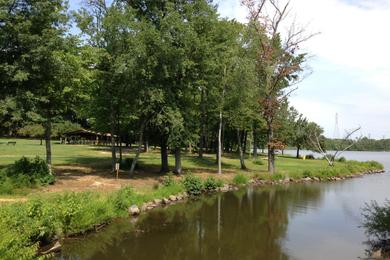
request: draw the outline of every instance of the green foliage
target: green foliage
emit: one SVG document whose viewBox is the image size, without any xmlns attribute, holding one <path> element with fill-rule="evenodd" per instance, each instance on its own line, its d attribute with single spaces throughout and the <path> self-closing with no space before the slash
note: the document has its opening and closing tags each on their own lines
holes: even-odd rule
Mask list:
<svg viewBox="0 0 390 260">
<path fill-rule="evenodd" d="M 312 154 L 308 154 L 308 156 L 307 154 L 305 158 L 308 160 L 314 160 L 315 158 L 316 157 Z"/>
<path fill-rule="evenodd" d="M 84 192 L 76 193 L 72 192 L 63 194 L 40 196 L 30 198 L 28 202 L 21 202 L 2 205 L 0 208 L 0 254 L 2 259 L 33 259 L 36 255 L 38 243 L 44 244 L 54 239 L 73 234 L 83 233 L 109 221 L 116 217 L 126 216 L 128 207 L 134 204 L 138 205 L 156 198 L 160 198 L 179 193 L 183 191 L 183 187 L 177 183 L 167 187 L 163 187 L 157 190 L 147 194 L 137 194 L 130 187 L 126 187 L 118 191 L 108 194 L 96 192 Z"/>
<path fill-rule="evenodd" d="M 238 185 L 244 185 L 248 184 L 249 180 L 249 177 L 246 175 L 242 173 L 238 173 L 234 176 L 233 180 L 233 184 Z"/>
<path fill-rule="evenodd" d="M 31 159 L 24 157 L 22 158 L 6 168 L 0 172 L 0 194 L 9 194 L 13 193 L 15 189 L 26 188 L 30 188 L 38 186 L 52 184 L 55 180 L 55 176 L 50 173 L 46 162 L 38 157 Z"/>
<path fill-rule="evenodd" d="M 206 191 L 210 192 L 214 191 L 223 186 L 223 184 L 222 180 L 218 179 L 213 178 L 215 177 L 209 176 L 204 182 L 203 184 L 204 188 Z"/>
<path fill-rule="evenodd" d="M 302 176 L 302 177 L 306 178 L 307 177 L 313 177 L 313 175 L 311 171 L 309 170 L 304 170 Z"/>
<path fill-rule="evenodd" d="M 53 123 L 52 128 L 52 137 L 60 137 L 65 133 L 81 129 L 81 125 L 73 123 L 69 121 L 62 121 L 64 122 Z M 26 137 L 34 137 L 43 138 L 44 134 L 44 128 L 42 124 L 28 124 L 18 129 L 17 133 L 19 136 Z"/>
<path fill-rule="evenodd" d="M 390 139 L 385 139 L 385 138 L 377 140 L 378 139 L 374 139 L 367 137 L 363 137 L 361 138 L 356 139 L 358 140 L 353 140 L 354 145 L 350 148 L 347 150 L 364 151 L 389 151 L 390 149 Z M 340 147 L 344 144 L 347 143 L 341 139 L 326 139 L 325 141 L 327 149 L 332 150 L 338 149 Z M 351 142 L 350 140 L 349 143 Z"/>
<path fill-rule="evenodd" d="M 252 161 L 254 162 L 253 163 L 257 165 L 264 165 L 264 163 L 265 165 L 264 160 L 260 159 L 256 159 Z"/>
<path fill-rule="evenodd" d="M 203 187 L 202 180 L 198 177 L 191 174 L 186 174 L 188 175 L 185 175 L 183 182 L 185 189 L 189 195 L 194 196 L 198 196 L 201 194 Z"/>
<path fill-rule="evenodd" d="M 370 204 L 366 204 L 363 210 L 363 227 L 365 228 L 368 235 L 376 237 L 378 239 L 384 239 L 382 240 L 390 239 L 390 200 L 386 200 L 383 205 L 379 205 L 376 201 L 372 201 Z"/>
<path fill-rule="evenodd" d="M 271 179 L 275 181 L 284 179 L 284 175 L 280 173 L 274 173 L 273 175 L 272 173 Z"/>
<path fill-rule="evenodd" d="M 131 206 L 132 201 L 130 200 L 134 197 L 134 193 L 131 187 L 126 187 L 113 194 L 111 197 L 112 202 L 114 206 L 115 210 L 121 211 L 125 210 L 130 206 Z"/>
<path fill-rule="evenodd" d="M 5 171 L 6 176 L 12 179 L 16 179 L 21 180 L 22 183 L 27 185 L 44 185 L 51 184 L 55 181 L 55 177 L 50 173 L 47 165 L 45 161 L 37 156 L 33 159 L 31 159 L 24 157 L 17 161 L 12 165 L 8 167 Z"/>
<path fill-rule="evenodd" d="M 28 137 L 43 137 L 44 133 L 44 129 L 42 125 L 40 124 L 30 124 L 18 129 L 18 132 L 17 132 L 19 136 Z"/>
<path fill-rule="evenodd" d="M 346 162 L 347 161 L 345 157 L 340 157 L 340 159 L 339 157 L 337 161 L 340 162 Z"/>
<path fill-rule="evenodd" d="M 176 183 L 173 177 L 173 174 L 172 173 L 168 173 L 168 175 L 163 177 L 162 184 L 163 186 L 167 187 L 172 186 Z"/>
<path fill-rule="evenodd" d="M 368 161 L 363 163 L 365 164 L 365 165 L 372 169 L 382 169 L 383 171 L 384 167 L 381 163 L 380 163 L 376 161 Z"/>
</svg>

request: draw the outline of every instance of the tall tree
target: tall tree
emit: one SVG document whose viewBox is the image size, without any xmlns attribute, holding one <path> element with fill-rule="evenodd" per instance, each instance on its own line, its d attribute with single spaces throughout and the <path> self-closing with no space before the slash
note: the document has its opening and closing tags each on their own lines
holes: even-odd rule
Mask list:
<svg viewBox="0 0 390 260">
<path fill-rule="evenodd" d="M 10 89 L 17 99 L 18 104 L 44 124 L 46 149 L 46 160 L 50 170 L 52 165 L 51 146 L 51 134 L 52 122 L 68 111 L 73 109 L 73 105 L 81 99 L 79 93 L 83 76 L 82 70 L 82 63 L 77 51 L 77 40 L 67 34 L 69 17 L 67 13 L 67 1 L 60 0 L 46 1 L 22 1 L 3 1 L 6 12 L 1 14 L 1 30 L 5 32 L 2 36 L 2 44 L 7 46 L 1 56 L 2 69 L 6 71 L 1 80 L 5 83 L 6 89 Z"/>
<path fill-rule="evenodd" d="M 249 9 L 249 24 L 253 33 L 253 40 L 252 47 L 257 49 L 256 58 L 256 62 L 258 78 L 258 83 L 260 87 L 260 96 L 259 101 L 262 106 L 262 113 L 266 122 L 267 129 L 268 149 L 268 171 L 273 174 L 275 170 L 275 150 L 279 148 L 280 141 L 275 138 L 275 131 L 274 124 L 280 105 L 284 103 L 287 98 L 295 88 L 291 88 L 296 82 L 300 80 L 299 76 L 303 69 L 303 65 L 305 61 L 306 54 L 299 52 L 299 47 L 301 43 L 312 37 L 312 35 L 305 35 L 305 31 L 299 27 L 298 31 L 294 23 L 291 26 L 285 39 L 281 34 L 280 29 L 281 24 L 289 12 L 289 2 L 281 6 L 278 1 L 272 0 L 242 0 L 242 3 Z M 271 10 L 266 13 L 266 9 Z"/>
</svg>

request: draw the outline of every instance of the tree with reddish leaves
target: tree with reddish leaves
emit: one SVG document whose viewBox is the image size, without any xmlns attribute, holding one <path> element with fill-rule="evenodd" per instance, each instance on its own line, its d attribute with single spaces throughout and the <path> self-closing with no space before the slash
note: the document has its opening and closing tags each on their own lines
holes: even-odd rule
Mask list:
<svg viewBox="0 0 390 260">
<path fill-rule="evenodd" d="M 289 1 L 282 4 L 276 0 L 242 0 L 242 5 L 247 7 L 249 15 L 248 27 L 251 37 L 251 47 L 255 56 L 258 91 L 259 97 L 258 101 L 260 105 L 262 114 L 266 123 L 267 132 L 268 162 L 268 170 L 271 174 L 275 172 L 275 151 L 281 148 L 281 141 L 275 138 L 275 130 L 277 130 L 275 123 L 275 119 L 281 106 L 296 88 L 295 84 L 301 81 L 307 54 L 300 52 L 300 45 L 311 38 L 314 34 L 307 35 L 304 28 L 298 28 L 293 21 L 287 30 L 282 36 L 281 29 L 281 24 L 287 19 L 289 12 Z"/>
</svg>

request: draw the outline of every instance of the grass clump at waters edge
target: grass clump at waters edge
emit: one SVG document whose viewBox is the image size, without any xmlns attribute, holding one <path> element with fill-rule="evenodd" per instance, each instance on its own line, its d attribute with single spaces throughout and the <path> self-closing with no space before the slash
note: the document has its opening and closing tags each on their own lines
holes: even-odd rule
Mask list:
<svg viewBox="0 0 390 260">
<path fill-rule="evenodd" d="M 237 173 L 234 177 L 232 181 L 234 183 L 232 184 L 239 185 L 244 185 L 248 184 L 249 180 L 249 177 L 246 175 L 242 173 Z"/>
<path fill-rule="evenodd" d="M 204 188 L 205 191 L 210 192 L 215 191 L 219 188 L 223 186 L 223 181 L 219 179 L 213 178 L 215 177 L 210 176 L 205 180 L 203 184 Z"/>
</svg>

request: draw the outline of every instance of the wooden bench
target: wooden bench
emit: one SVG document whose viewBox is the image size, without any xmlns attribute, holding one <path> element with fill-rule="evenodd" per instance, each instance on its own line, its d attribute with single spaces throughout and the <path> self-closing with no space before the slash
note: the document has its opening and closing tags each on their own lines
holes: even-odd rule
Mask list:
<svg viewBox="0 0 390 260">
<path fill-rule="evenodd" d="M 11 141 L 7 142 L 7 145 L 11 145 L 15 146 L 16 144 L 16 142 L 14 141 Z"/>
</svg>

